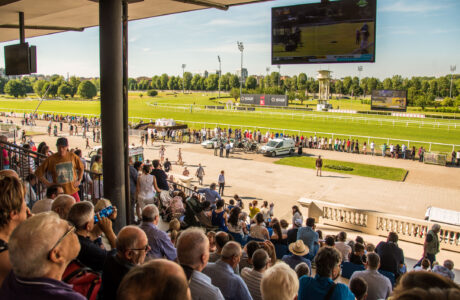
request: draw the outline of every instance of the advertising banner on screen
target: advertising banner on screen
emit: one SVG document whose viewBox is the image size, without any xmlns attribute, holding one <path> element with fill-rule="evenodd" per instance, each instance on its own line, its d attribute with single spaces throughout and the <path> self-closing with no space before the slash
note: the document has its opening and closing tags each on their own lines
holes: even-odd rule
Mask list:
<svg viewBox="0 0 460 300">
<path fill-rule="evenodd" d="M 371 97 L 371 110 L 381 110 L 402 111 L 406 111 L 407 99 L 407 91 L 391 90 L 373 90 Z"/>
<path fill-rule="evenodd" d="M 288 99 L 286 95 L 278 95 L 258 94 L 242 94 L 241 97 L 240 103 L 242 104 L 246 104 L 262 106 L 288 106 Z"/>
</svg>

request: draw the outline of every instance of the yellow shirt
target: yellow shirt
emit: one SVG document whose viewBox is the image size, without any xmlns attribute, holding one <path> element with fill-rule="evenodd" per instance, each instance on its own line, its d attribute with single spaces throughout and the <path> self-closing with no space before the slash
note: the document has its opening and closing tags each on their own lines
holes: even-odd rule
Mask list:
<svg viewBox="0 0 460 300">
<path fill-rule="evenodd" d="M 257 207 L 253 207 L 255 206 L 249 208 L 250 211 L 249 215 L 250 219 L 254 218 L 256 214 L 260 212 L 260 209 Z"/>
</svg>

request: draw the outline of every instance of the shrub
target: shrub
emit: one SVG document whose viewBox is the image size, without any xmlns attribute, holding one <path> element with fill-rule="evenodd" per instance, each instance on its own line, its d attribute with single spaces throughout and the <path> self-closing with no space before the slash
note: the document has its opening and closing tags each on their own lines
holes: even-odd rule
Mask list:
<svg viewBox="0 0 460 300">
<path fill-rule="evenodd" d="M 325 165 L 325 168 L 337 170 L 346 171 L 352 171 L 355 170 L 351 167 L 339 165 Z"/>
<path fill-rule="evenodd" d="M 155 90 L 151 89 L 147 91 L 147 95 L 151 97 L 154 97 L 158 95 L 158 92 Z"/>
</svg>

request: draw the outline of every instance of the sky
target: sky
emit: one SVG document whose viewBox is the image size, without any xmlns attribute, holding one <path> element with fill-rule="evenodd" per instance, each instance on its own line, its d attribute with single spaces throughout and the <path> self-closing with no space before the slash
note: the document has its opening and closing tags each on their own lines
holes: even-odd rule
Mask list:
<svg viewBox="0 0 460 300">
<path fill-rule="evenodd" d="M 244 45 L 243 66 L 247 68 L 250 75 L 265 75 L 267 66 L 272 71 L 278 71 L 278 67 L 271 64 L 271 7 L 308 3 L 320 1 L 277 0 L 261 3 L 230 7 L 228 11 L 209 9 L 129 22 L 129 77 L 161 75 L 163 73 L 182 76 L 182 64 L 186 65 L 185 70 L 193 73 L 214 72 L 219 68 L 217 56 L 221 57 L 223 73 L 235 73 L 240 67 L 240 53 L 237 46 L 237 41 L 242 41 Z M 281 65 L 280 74 L 292 76 L 304 71 L 309 76 L 315 76 L 318 69 L 330 69 L 333 77 L 358 76 L 357 66 L 363 66 L 361 77 L 376 77 L 381 79 L 395 75 L 406 77 L 419 76 L 442 76 L 450 73 L 450 65 L 456 65 L 460 69 L 460 0 L 377 0 L 376 63 L 320 64 Z M 28 39 L 29 44 L 37 46 L 38 73 L 47 75 L 56 74 L 87 77 L 99 77 L 99 28 L 88 28 L 83 32 L 69 32 Z M 6 43 L 0 43 L 0 68 L 4 66 L 3 46 L 19 42 L 13 41 Z"/>
</svg>

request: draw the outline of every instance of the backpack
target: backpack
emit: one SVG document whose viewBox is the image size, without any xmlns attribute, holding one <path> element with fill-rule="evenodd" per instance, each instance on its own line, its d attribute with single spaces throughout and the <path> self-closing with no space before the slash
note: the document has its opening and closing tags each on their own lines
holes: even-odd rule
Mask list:
<svg viewBox="0 0 460 300">
<path fill-rule="evenodd" d="M 73 286 L 73 290 L 81 294 L 90 300 L 96 300 L 102 282 L 100 273 L 96 272 L 80 263 L 79 261 L 73 260 L 67 267 L 62 277 L 62 281 Z"/>
</svg>

